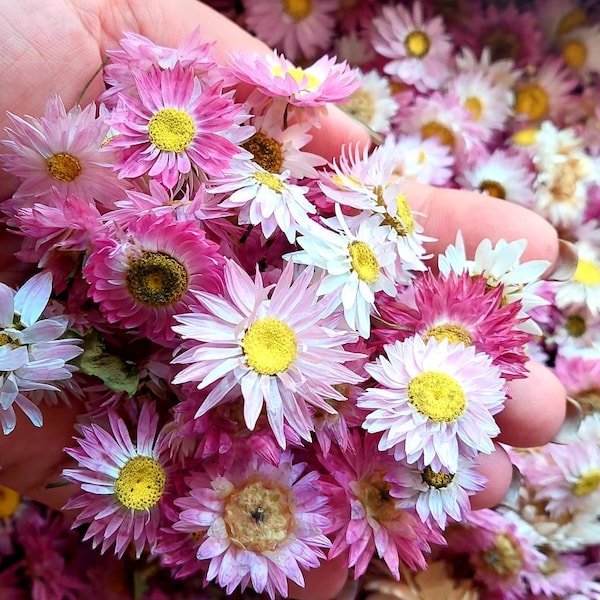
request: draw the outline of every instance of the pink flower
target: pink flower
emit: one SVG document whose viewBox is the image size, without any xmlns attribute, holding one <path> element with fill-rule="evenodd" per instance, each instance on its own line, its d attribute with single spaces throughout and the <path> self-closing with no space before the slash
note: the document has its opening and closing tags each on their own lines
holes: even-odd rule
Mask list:
<svg viewBox="0 0 600 600">
<path fill-rule="evenodd" d="M 301 586 L 305 585 L 301 569 L 315 568 L 324 557 L 321 548 L 329 547 L 330 542 L 323 533 L 330 526 L 326 496 L 321 492 L 319 476 L 316 471 L 305 472 L 305 463 L 294 463 L 290 451 L 284 453 L 277 465 L 262 462 L 253 454 L 226 471 L 211 463 L 204 464 L 205 471 L 191 475 L 187 481 L 190 489 L 188 495 L 174 501 L 181 510 L 178 521 L 173 526 L 175 530 L 194 534 L 200 538 L 196 559 L 209 562 L 205 580 L 216 580 L 230 595 L 239 585 L 241 592 L 250 584 L 257 593 L 266 592 L 272 600 L 279 594 L 287 596 L 288 578 Z"/>
<path fill-rule="evenodd" d="M 234 157 L 246 154 L 237 144 L 247 138 L 250 133 L 249 128 L 239 126 L 246 116 L 240 113 L 242 107 L 233 102 L 232 93 L 222 94 L 219 83 L 205 89 L 195 76 L 192 68 L 183 68 L 178 62 L 173 69 L 161 70 L 157 67 L 151 68 L 149 72 L 137 72 L 134 76 L 138 97 L 120 95 L 118 104 L 108 121 L 117 134 L 110 138 L 107 146 L 121 149 L 121 155 L 116 164 L 120 178 L 135 178 L 147 173 L 171 189 L 179 182 L 180 175 L 188 175 L 194 167 L 209 175 L 221 176 Z"/>
<path fill-rule="evenodd" d="M 113 411 L 108 412 L 110 432 L 94 424 L 81 426 L 82 437 L 76 439 L 80 447 L 66 449 L 67 454 L 78 462 L 78 468 L 65 469 L 62 474 L 67 480 L 80 485 L 82 492 L 68 500 L 64 510 L 81 509 L 72 526 L 77 527 L 85 523 L 90 524 L 82 540 L 92 539 L 94 548 L 100 544 L 102 554 L 114 544 L 117 556 L 121 557 L 130 543 L 134 544 L 137 558 L 148 545 L 151 549 L 156 543 L 161 513 L 160 505 L 166 488 L 169 469 L 167 456 L 168 450 L 162 433 L 157 434 L 158 416 L 151 404 L 145 401 L 142 406 L 137 425 L 137 433 L 135 443 L 131 438 L 125 422 Z"/>
<path fill-rule="evenodd" d="M 167 343 L 175 338 L 172 328 L 174 314 L 188 311 L 191 305 L 196 303 L 194 294 L 200 290 L 220 291 L 223 260 L 216 244 L 206 239 L 205 234 L 191 222 L 174 221 L 170 215 L 157 216 L 152 213 L 148 213 L 132 223 L 124 233 L 107 230 L 107 235 L 94 240 L 94 249 L 88 257 L 82 272 L 90 285 L 89 295 L 100 305 L 100 309 L 109 322 L 118 323 L 125 328 L 138 328 L 142 334 L 158 342 Z"/>
<path fill-rule="evenodd" d="M 95 200 L 110 206 L 114 198 L 122 195 L 125 184 L 119 183 L 111 168 L 114 160 L 114 152 L 104 144 L 109 131 L 104 112 L 96 118 L 96 106 L 91 104 L 82 109 L 78 104 L 67 112 L 61 98 L 53 95 L 47 102 L 44 116 L 39 119 L 31 117 L 21 118 L 8 112 L 8 117 L 12 126 L 6 129 L 8 139 L 1 142 L 7 151 L 0 155 L 0 163 L 4 169 L 21 179 L 21 184 L 16 193 L 19 197 L 34 196 L 38 197 L 46 194 L 55 188 L 64 196 L 76 196 L 91 202 Z"/>
</svg>

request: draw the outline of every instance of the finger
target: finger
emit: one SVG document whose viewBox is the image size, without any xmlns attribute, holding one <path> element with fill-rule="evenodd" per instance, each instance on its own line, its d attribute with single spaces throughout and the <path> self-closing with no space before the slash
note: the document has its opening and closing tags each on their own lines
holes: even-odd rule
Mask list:
<svg viewBox="0 0 600 600">
<path fill-rule="evenodd" d="M 405 184 L 405 192 L 412 209 L 424 214 L 420 221 L 428 235 L 437 238 L 437 242 L 428 244 L 427 248 L 435 253 L 443 253 L 449 244 L 454 244 L 457 231 L 461 231 L 468 256 L 472 257 L 477 246 L 483 239 L 488 238 L 494 243 L 500 239 L 511 241 L 525 238 L 529 241 L 522 260 L 544 259 L 550 261 L 552 267 L 557 263 L 559 248 L 556 230 L 543 218 L 535 213 L 519 205 L 474 192 L 444 188 L 437 188 L 410 181 Z"/>
<path fill-rule="evenodd" d="M 500 442 L 517 447 L 533 447 L 542 445 L 552 440 L 561 428 L 565 418 L 567 400 L 565 390 L 559 379 L 548 369 L 533 360 L 527 364 L 529 371 L 527 378 L 514 380 L 508 384 L 513 397 L 506 400 L 504 410 L 494 418 L 501 429 L 501 434 L 497 438 Z"/>
<path fill-rule="evenodd" d="M 262 55 L 273 52 L 269 47 L 220 13 L 196 0 L 173 0 L 169 3 L 144 1 L 130 2 L 138 32 L 160 45 L 175 47 L 199 25 L 205 41 L 216 41 L 212 54 L 219 64 L 228 64 L 230 52 L 244 52 Z M 346 115 L 335 106 L 329 106 L 320 128 L 312 130 L 313 140 L 307 150 L 321 154 L 329 161 L 340 155 L 343 146 L 350 144 L 358 144 L 366 146 L 370 144 L 370 135 L 366 128 Z M 116 45 L 118 38 L 112 41 Z M 122 28 L 117 31 L 127 31 Z"/>
<path fill-rule="evenodd" d="M 65 404 L 60 404 L 55 406 L 43 407 L 44 423 L 43 427 L 36 427 L 23 415 L 18 415 L 16 428 L 8 435 L 0 435 L 0 483 L 17 491 L 23 496 L 35 500 L 58 510 L 62 508 L 69 497 L 76 491 L 73 484 L 54 486 L 63 481 L 61 473 L 66 466 L 72 466 L 70 460 L 63 452 L 64 446 L 73 446 L 74 426 L 77 415 L 81 413 L 81 407 L 76 404 L 70 407 Z"/>
<path fill-rule="evenodd" d="M 505 497 L 511 485 L 513 477 L 513 468 L 509 457 L 504 449 L 499 445 L 495 443 L 495 451 L 489 455 L 481 454 L 478 460 L 479 465 L 476 470 L 489 479 L 485 489 L 470 497 L 472 509 L 490 508 L 499 504 Z"/>
<path fill-rule="evenodd" d="M 335 598 L 346 582 L 348 576 L 347 557 L 344 553 L 334 558 L 326 561 L 318 568 L 304 571 L 305 587 L 301 588 L 294 583 L 290 581 L 289 590 L 289 597 L 298 600 L 328 600 Z"/>
</svg>

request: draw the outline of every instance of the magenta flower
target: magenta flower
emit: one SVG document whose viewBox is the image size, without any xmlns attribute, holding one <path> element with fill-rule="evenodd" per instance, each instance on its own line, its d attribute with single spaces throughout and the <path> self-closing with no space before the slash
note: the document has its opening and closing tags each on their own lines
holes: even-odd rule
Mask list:
<svg viewBox="0 0 600 600">
<path fill-rule="evenodd" d="M 180 175 L 188 175 L 193 168 L 212 176 L 221 176 L 234 157 L 248 154 L 236 144 L 250 136 L 253 129 L 239 125 L 246 117 L 241 112 L 241 106 L 233 102 L 231 93 L 221 94 L 220 83 L 204 89 L 191 68 L 183 68 L 178 62 L 173 69 L 161 70 L 155 66 L 148 72 L 138 72 L 134 76 L 139 97 L 121 95 L 117 106 L 108 121 L 117 134 L 110 138 L 107 146 L 121 149 L 120 159 L 116 163 L 120 178 L 135 178 L 145 174 L 155 178 L 167 187 L 172 188 L 178 183 Z"/>
</svg>

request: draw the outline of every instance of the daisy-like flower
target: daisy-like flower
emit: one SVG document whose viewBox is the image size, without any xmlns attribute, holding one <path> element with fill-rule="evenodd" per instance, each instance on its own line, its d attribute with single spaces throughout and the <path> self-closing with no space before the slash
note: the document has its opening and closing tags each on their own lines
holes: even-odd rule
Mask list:
<svg viewBox="0 0 600 600">
<path fill-rule="evenodd" d="M 360 88 L 351 94 L 346 102 L 339 104 L 340 108 L 357 119 L 375 132 L 382 133 L 389 131 L 391 118 L 396 114 L 398 106 L 392 95 L 390 85 L 387 79 L 379 75 L 376 70 L 371 70 L 363 78 Z"/>
<path fill-rule="evenodd" d="M 481 126 L 485 141 L 489 141 L 495 131 L 502 130 L 508 119 L 512 114 L 513 94 L 504 87 L 494 85 L 491 75 L 463 72 L 454 77 L 449 84 L 449 90 L 457 96 L 463 107 L 469 111 L 472 120 Z"/>
<path fill-rule="evenodd" d="M 136 83 L 133 75 L 134 71 L 150 71 L 153 66 L 158 66 L 161 70 L 172 69 L 178 64 L 185 68 L 191 68 L 205 85 L 211 85 L 217 82 L 218 74 L 217 66 L 211 56 L 211 50 L 214 43 L 202 43 L 200 28 L 196 28 L 185 38 L 177 48 L 164 47 L 156 44 L 149 39 L 139 34 L 132 32 L 125 32 L 119 43 L 120 48 L 106 50 L 109 60 L 103 70 L 103 77 L 108 89 L 101 95 L 100 100 L 112 108 L 116 106 L 119 94 L 136 95 Z"/>
<path fill-rule="evenodd" d="M 551 57 L 544 60 L 534 73 L 522 78 L 516 85 L 514 109 L 517 119 L 538 123 L 550 118 L 554 123 L 560 123 L 570 105 L 574 100 L 573 94 L 578 83 L 560 58 Z"/>
<path fill-rule="evenodd" d="M 68 318 L 61 316 L 41 318 L 43 312 L 46 308 L 52 291 L 52 275 L 48 272 L 42 272 L 35 275 L 22 285 L 16 293 L 4 284 L 0 283 L 0 421 L 4 434 L 10 433 L 16 425 L 15 406 L 19 407 L 36 427 L 42 426 L 42 413 L 36 404 L 24 394 L 38 390 L 49 391 L 60 391 L 56 384 L 71 378 L 75 367 L 67 363 L 83 352 L 77 339 L 60 339 L 69 326 Z"/>
<path fill-rule="evenodd" d="M 523 151 L 496 149 L 494 152 L 477 157 L 474 163 L 457 175 L 457 182 L 465 189 L 477 190 L 492 197 L 499 198 L 518 203 L 531 208 L 535 202 L 534 187 L 535 173 L 532 166 L 528 167 L 529 158 Z"/>
<path fill-rule="evenodd" d="M 414 86 L 421 92 L 439 89 L 449 76 L 449 65 L 452 46 L 445 31 L 442 18 L 438 16 L 429 20 L 425 19 L 420 1 L 413 3 L 412 12 L 400 4 L 382 7 L 380 14 L 373 19 L 373 33 L 372 38 L 373 46 L 377 53 L 390 60 L 384 65 L 384 72 L 401 82 Z"/>
<path fill-rule="evenodd" d="M 93 423 L 81 426 L 81 438 L 75 438 L 80 448 L 66 448 L 66 453 L 78 462 L 78 468 L 63 469 L 63 476 L 69 481 L 80 485 L 82 492 L 66 502 L 65 509 L 81 509 L 73 523 L 73 528 L 90 523 L 83 540 L 92 539 L 94 548 L 101 544 L 102 554 L 114 544 L 116 556 L 121 557 L 131 542 L 139 559 L 144 548 L 152 548 L 156 543 L 161 513 L 160 505 L 167 485 L 167 476 L 169 471 L 168 452 L 162 431 L 157 433 L 159 417 L 150 402 L 144 402 L 141 408 L 134 442 L 129 434 L 126 423 L 112 410 L 108 412 L 110 432 Z"/>
<path fill-rule="evenodd" d="M 322 53 L 328 48 L 333 38 L 335 27 L 335 12 L 338 7 L 338 0 L 244 0 L 244 21 L 247 28 L 270 47 L 278 49 L 291 60 L 310 59 Z"/>
<path fill-rule="evenodd" d="M 590 405 L 596 409 L 600 409 L 600 362 L 597 357 L 597 349 L 592 346 L 590 354 L 585 351 L 564 353 L 562 344 L 555 358 L 555 364 L 553 370 L 567 391 L 567 395 L 582 404 Z M 583 434 L 581 430 L 583 423 L 578 431 L 578 438 L 582 438 Z M 600 327 L 596 326 L 597 341 Z M 600 438 L 595 444 L 600 447 Z"/>
<path fill-rule="evenodd" d="M 461 522 L 471 513 L 470 496 L 484 489 L 488 479 L 476 471 L 476 462 L 460 457 L 457 472 L 451 472 L 447 469 L 434 470 L 430 466 L 421 464 L 412 465 L 395 471 L 393 484 L 389 492 L 392 497 L 400 500 L 400 506 L 414 507 L 422 522 L 428 524 L 436 523 L 443 531 L 446 527 L 449 519 L 456 522 Z"/>
<path fill-rule="evenodd" d="M 412 302 L 410 308 L 393 299 L 381 302 L 379 308 L 383 320 L 393 324 L 401 330 L 393 333 L 407 334 L 418 333 L 426 342 L 431 336 L 440 341 L 445 338 L 451 343 L 475 347 L 476 352 L 483 352 L 491 357 L 493 363 L 500 368 L 502 377 L 507 380 L 524 377 L 526 372 L 525 364 L 528 360 L 524 348 L 531 336 L 517 328 L 523 319 L 519 317 L 520 302 L 502 304 L 503 293 L 501 285 L 488 290 L 485 278 L 481 276 L 472 276 L 465 271 L 460 275 L 451 272 L 447 277 L 428 272 L 414 280 L 411 290 Z M 396 335 L 391 340 L 399 339 Z"/>
<path fill-rule="evenodd" d="M 539 26 L 542 32 L 545 44 L 548 49 L 555 47 L 557 41 L 560 36 L 567 34 L 576 28 L 587 25 L 588 17 L 583 7 L 583 3 L 578 0 L 536 0 L 534 4 Z"/>
<path fill-rule="evenodd" d="M 289 254 L 288 258 L 297 263 L 317 266 L 327 274 L 319 286 L 319 292 L 343 307 L 344 315 L 347 325 L 365 338 L 369 338 L 370 326 L 370 316 L 375 310 L 375 293 L 382 291 L 391 297 L 396 295 L 396 280 L 395 265 L 396 259 L 395 244 L 388 239 L 389 232 L 387 228 L 380 226 L 381 220 L 378 216 L 359 217 L 359 222 L 351 229 L 338 206 L 336 205 L 337 218 L 326 221 L 330 228 L 313 226 L 297 239 L 303 250 Z"/>
<path fill-rule="evenodd" d="M 493 60 L 491 54 L 489 47 L 484 47 L 480 54 L 476 54 L 473 50 L 466 46 L 461 48 L 455 59 L 457 70 L 461 73 L 471 73 L 490 78 L 492 83 L 496 87 L 502 87 L 505 91 L 508 97 L 513 97 L 512 90 L 517 81 L 522 74 L 521 70 L 515 68 L 514 61 L 508 58 L 503 59 Z"/>
<path fill-rule="evenodd" d="M 600 25 L 596 24 L 589 26 L 582 26 L 574 29 L 560 37 L 558 43 L 560 47 L 562 57 L 566 63 L 582 80 L 587 81 L 591 75 L 596 74 L 600 72 L 600 61 L 598 57 L 600 53 Z"/>
<path fill-rule="evenodd" d="M 305 463 L 294 463 L 291 454 L 288 450 L 283 453 L 277 465 L 265 463 L 252 454 L 244 461 L 238 461 L 232 468 L 220 469 L 218 465 L 205 464 L 206 471 L 190 476 L 187 481 L 190 489 L 188 495 L 174 501 L 181 510 L 179 519 L 173 526 L 175 530 L 190 533 L 200 539 L 196 558 L 208 562 L 206 581 L 214 580 L 230 594 L 239 586 L 242 593 L 249 584 L 258 593 L 266 592 L 272 600 L 278 594 L 287 597 L 288 579 L 300 586 L 305 585 L 301 569 L 315 568 L 324 557 L 322 549 L 331 545 L 324 533 L 330 526 L 326 496 L 321 492 L 319 474 L 315 471 L 306 472 Z"/>
<path fill-rule="evenodd" d="M 545 121 L 536 134 L 534 144 L 527 146 L 537 170 L 537 174 L 534 184 L 536 192 L 536 201 L 533 207 L 535 211 L 545 217 L 557 228 L 568 229 L 581 223 L 586 205 L 588 188 L 599 180 L 596 163 L 586 152 L 581 139 L 572 128 L 560 129 L 549 121 Z"/>
<path fill-rule="evenodd" d="M 118 323 L 125 328 L 138 328 L 143 335 L 160 343 L 169 343 L 175 337 L 172 328 L 174 314 L 188 311 L 190 306 L 195 303 L 194 294 L 201 290 L 219 291 L 221 284 L 223 260 L 216 244 L 208 240 L 203 232 L 192 223 L 175 221 L 167 214 L 160 216 L 149 213 L 130 223 L 126 232 L 119 234 L 110 227 L 105 236 L 98 236 L 83 268 L 83 274 L 90 285 L 89 294 L 99 305 L 101 312 L 110 323 Z"/>
<path fill-rule="evenodd" d="M 260 225 L 265 238 L 270 238 L 279 228 L 291 244 L 295 241 L 298 230 L 303 230 L 310 226 L 310 219 L 308 215 L 316 212 L 316 208 L 306 197 L 309 188 L 291 183 L 289 170 L 277 173 L 266 170 L 257 162 L 248 162 L 239 165 L 236 171 L 219 179 L 214 179 L 209 189 L 210 194 L 226 194 L 219 206 L 226 209 L 238 209 L 238 224 Z"/>
<path fill-rule="evenodd" d="M 247 428 L 253 431 L 264 404 L 270 425 L 279 444 L 285 448 L 284 420 L 303 438 L 309 440 L 313 426 L 308 404 L 332 414 L 334 410 L 326 400 L 346 400 L 333 386 L 342 383 L 356 383 L 361 379 L 342 364 L 356 357 L 341 346 L 356 340 L 356 335 L 336 326 L 340 316 L 330 315 L 335 305 L 331 296 L 317 300 L 318 280 L 312 283 L 313 269 L 306 269 L 294 280 L 294 265 L 289 262 L 275 286 L 264 287 L 259 272 L 254 281 L 235 263 L 227 262 L 225 269 L 225 297 L 203 293 L 196 294 L 203 310 L 177 316 L 178 325 L 173 328 L 185 341 L 181 352 L 172 361 L 176 364 L 189 364 L 175 378 L 173 383 L 198 382 L 197 387 L 201 390 L 216 382 L 195 415 L 199 417 L 220 403 L 230 391 L 240 388 L 244 401 L 244 418 Z"/>
<path fill-rule="evenodd" d="M 365 573 L 374 554 L 385 561 L 393 577 L 400 578 L 399 568 L 401 563 L 413 569 L 426 567 L 425 553 L 430 553 L 430 544 L 440 543 L 443 538 L 438 532 L 419 520 L 413 510 L 406 508 L 392 496 L 391 491 L 397 483 L 399 474 L 404 470 L 404 465 L 399 464 L 388 454 L 377 451 L 377 437 L 354 430 L 352 436 L 353 453 L 343 452 L 336 447 L 325 457 L 319 457 L 323 466 L 335 482 L 328 490 L 334 510 L 333 542 L 329 555 L 330 559 L 348 551 L 348 567 L 354 569 L 354 578 L 358 579 Z"/>
<path fill-rule="evenodd" d="M 91 202 L 95 200 L 110 206 L 115 197 L 120 197 L 123 193 L 124 184 L 118 181 L 112 167 L 115 158 L 114 152 L 104 145 L 109 129 L 103 112 L 96 118 L 96 106 L 91 104 L 84 108 L 77 105 L 67 111 L 60 96 L 52 96 L 47 101 L 44 116 L 38 119 L 31 117 L 21 118 L 8 112 L 11 127 L 6 128 L 7 139 L 0 142 L 6 150 L 0 156 L 0 163 L 5 170 L 19 178 L 21 182 L 16 194 L 21 197 L 46 195 L 53 187 L 65 196 L 76 196 Z"/>
<path fill-rule="evenodd" d="M 306 68 L 297 67 L 282 55 L 274 53 L 264 55 L 232 54 L 230 61 L 231 74 L 234 80 L 255 86 L 259 94 L 285 105 L 290 104 L 300 119 L 318 123 L 320 115 L 326 112 L 326 104 L 343 102 L 360 87 L 360 79 L 356 70 L 350 69 L 345 62 L 336 63 L 336 59 L 325 55 Z"/>
<path fill-rule="evenodd" d="M 505 397 L 505 381 L 500 375 L 500 371 L 486 354 L 476 352 L 474 348 L 430 338 L 425 343 L 420 335 L 384 347 L 384 354 L 364 367 L 380 387 L 369 387 L 357 400 L 358 407 L 370 411 L 362 425 L 370 434 L 383 432 L 379 444 L 379 450 L 392 450 L 397 461 L 406 460 L 410 465 L 422 461 L 437 473 L 445 468 L 451 473 L 458 471 L 459 457 L 475 458 L 479 452 L 490 453 L 493 449 L 492 439 L 500 432 L 492 416 L 502 410 Z"/>
<path fill-rule="evenodd" d="M 542 282 L 540 278 L 547 269 L 550 263 L 544 260 L 534 260 L 521 263 L 521 258 L 528 242 L 524 239 L 510 242 L 500 239 L 493 248 L 490 239 L 485 239 L 478 245 L 473 259 L 467 259 L 462 234 L 458 232 L 455 244 L 448 246 L 444 254 L 438 256 L 438 266 L 441 273 L 447 277 L 451 271 L 460 274 L 466 271 L 473 276 L 483 275 L 489 287 L 503 286 L 503 303 L 509 303 L 520 299 L 522 307 L 518 317 L 526 319 L 517 328 L 536 335 L 542 335 L 541 329 L 529 316 L 529 312 L 537 307 L 545 305 L 549 302 L 536 293 Z"/>
<path fill-rule="evenodd" d="M 109 139 L 107 146 L 121 150 L 116 166 L 120 178 L 135 178 L 145 174 L 155 178 L 167 187 L 172 188 L 177 184 L 181 175 L 187 175 L 194 169 L 211 176 L 221 176 L 234 157 L 243 157 L 246 153 L 236 144 L 247 139 L 253 130 L 240 124 L 246 117 L 241 111 L 242 106 L 233 102 L 232 93 L 222 94 L 220 83 L 205 89 L 194 75 L 193 68 L 183 68 L 178 62 L 173 69 L 162 70 L 153 66 L 148 72 L 140 71 L 134 74 L 138 97 L 120 94 L 117 106 L 107 121 L 116 133 Z"/>
</svg>

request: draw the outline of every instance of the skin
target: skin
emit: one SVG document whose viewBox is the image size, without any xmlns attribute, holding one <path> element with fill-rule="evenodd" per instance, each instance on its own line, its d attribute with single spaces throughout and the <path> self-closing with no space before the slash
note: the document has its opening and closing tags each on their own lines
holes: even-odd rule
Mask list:
<svg viewBox="0 0 600 600">
<path fill-rule="evenodd" d="M 123 31 L 140 32 L 160 45 L 177 46 L 184 37 L 200 24 L 205 40 L 216 40 L 215 53 L 218 60 L 225 61 L 230 50 L 264 53 L 269 51 L 263 44 L 214 11 L 194 0 L 27 0 L 17 3 L 12 0 L 0 0 L 0 39 L 5 40 L 0 57 L 0 73 L 4 84 L 0 84 L 0 132 L 7 124 L 6 109 L 18 115 L 42 115 L 48 95 L 60 93 L 67 107 L 74 103 L 101 63 L 107 49 L 115 48 Z M 528 237 L 527 260 L 544 258 L 551 263 L 550 271 L 558 258 L 557 234 L 545 220 L 521 207 L 473 193 L 432 188 L 413 184 L 406 193 L 413 208 L 428 216 L 422 221 L 428 234 L 439 240 L 430 250 L 440 251 L 455 240 L 456 231 L 461 228 L 468 251 L 472 252 L 482 238 L 515 240 Z M 0 437 L 0 483 L 59 510 L 74 490 L 72 486 L 47 489 L 47 483 L 59 481 L 62 468 L 67 465 L 62 448 L 72 445 L 73 425 L 80 408 L 76 404 L 71 407 L 61 406 L 44 408 L 44 427 L 36 430 L 23 415 L 19 415 L 16 429 L 8 437 Z M 554 436 L 563 422 L 565 410 L 565 392 L 559 381 L 542 365 L 531 364 L 529 378 L 511 383 L 512 399 L 498 418 L 502 431 L 498 441 L 525 447 L 543 444 Z M 367 131 L 333 108 L 320 130 L 316 132 L 311 149 L 333 159 L 347 143 L 369 144 Z M 486 490 L 473 497 L 474 508 L 493 506 L 504 498 L 513 473 L 508 458 L 499 446 L 497 453 L 482 458 L 480 469 L 490 480 Z M 290 592 L 295 598 L 330 599 L 344 583 L 347 573 L 341 559 L 307 574 L 307 587 L 303 591 L 292 585 Z M 0 280 L 16 287 L 24 280 L 28 271 L 14 259 L 13 253 L 19 246 L 19 239 L 0 228 Z M 0 170 L 0 200 L 9 197 L 16 187 L 16 181 Z M 102 90 L 102 81 L 97 76 L 86 91 L 81 104 L 93 101 Z"/>
</svg>

